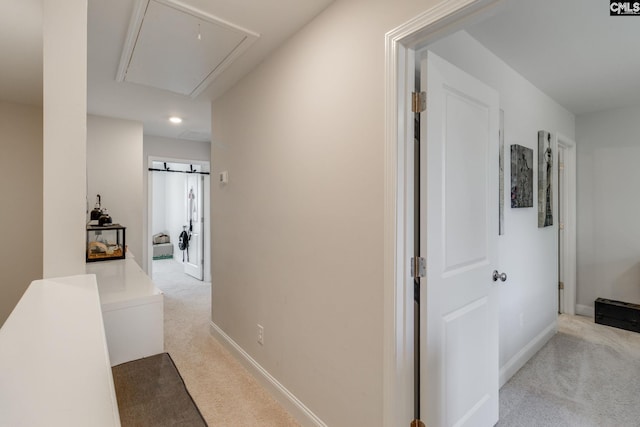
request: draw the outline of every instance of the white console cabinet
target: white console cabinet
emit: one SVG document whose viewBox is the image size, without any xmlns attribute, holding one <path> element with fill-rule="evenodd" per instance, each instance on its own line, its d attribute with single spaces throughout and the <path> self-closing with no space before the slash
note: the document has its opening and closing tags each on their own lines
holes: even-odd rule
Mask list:
<svg viewBox="0 0 640 427">
<path fill-rule="evenodd" d="M 86 272 L 96 275 L 111 366 L 164 352 L 163 319 L 163 294 L 132 258 L 122 260 L 104 261 L 87 264 Z"/>
</svg>

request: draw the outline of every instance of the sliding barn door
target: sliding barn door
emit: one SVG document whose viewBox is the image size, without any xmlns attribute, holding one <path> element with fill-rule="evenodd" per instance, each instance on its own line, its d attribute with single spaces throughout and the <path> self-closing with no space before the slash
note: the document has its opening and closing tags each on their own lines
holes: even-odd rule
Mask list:
<svg viewBox="0 0 640 427">
<path fill-rule="evenodd" d="M 195 173 L 187 175 L 186 185 L 187 197 L 187 229 L 190 233 L 189 247 L 185 254 L 184 272 L 194 277 L 199 280 L 203 280 L 204 264 L 204 213 L 203 209 L 204 189 L 204 176 Z"/>
</svg>

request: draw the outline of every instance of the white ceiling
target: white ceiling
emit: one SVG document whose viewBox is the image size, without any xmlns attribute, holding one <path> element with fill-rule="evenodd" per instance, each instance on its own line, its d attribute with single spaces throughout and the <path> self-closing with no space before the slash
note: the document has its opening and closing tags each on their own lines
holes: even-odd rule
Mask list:
<svg viewBox="0 0 640 427">
<path fill-rule="evenodd" d="M 245 0 L 182 0 L 182 4 L 251 31 L 260 35 L 259 39 L 221 74 L 196 98 L 125 82 L 119 83 L 115 79 L 129 24 L 136 0 L 89 0 L 88 29 L 88 112 L 93 114 L 125 118 L 142 121 L 145 133 L 169 137 L 189 139 L 185 132 L 197 139 L 210 139 L 210 100 L 220 95 L 253 69 L 276 48 L 324 9 L 332 0 L 271 0 L 267 1 Z M 181 116 L 184 120 L 180 126 L 171 125 L 166 119 L 173 115 Z"/>
<path fill-rule="evenodd" d="M 637 44 L 640 39 L 640 17 L 609 17 L 607 3 L 600 0 L 508 0 L 492 17 L 466 30 L 530 81 L 575 114 L 640 104 L 640 56 Z M 332 0 L 181 0 L 184 4 L 259 34 L 259 39 L 195 99 L 166 91 L 129 83 L 118 83 L 115 79 L 135 0 L 89 0 L 88 33 L 88 113 L 142 121 L 147 134 L 178 138 L 186 132 L 194 139 L 208 139 L 210 134 L 210 101 L 221 94 L 254 68 L 288 38 L 324 9 Z M 42 103 L 42 0 L 1 0 L 0 8 L 0 100 L 37 105 Z M 170 125 L 166 119 L 172 115 L 180 115 L 185 119 L 181 126 Z"/>
<path fill-rule="evenodd" d="M 545 93 L 576 115 L 615 108 L 640 105 L 640 16 L 609 16 L 609 2 L 602 0 L 509 0 L 497 15 L 466 31 Z"/>
</svg>

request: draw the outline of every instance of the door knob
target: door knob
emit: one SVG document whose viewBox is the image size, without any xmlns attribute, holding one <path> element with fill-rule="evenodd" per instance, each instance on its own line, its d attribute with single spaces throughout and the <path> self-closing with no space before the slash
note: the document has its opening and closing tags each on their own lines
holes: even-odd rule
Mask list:
<svg viewBox="0 0 640 427">
<path fill-rule="evenodd" d="M 507 281 L 507 277 L 506 273 L 500 273 L 496 270 L 494 270 L 493 273 L 492 277 L 494 282 L 498 281 L 499 280 L 503 282 Z"/>
</svg>

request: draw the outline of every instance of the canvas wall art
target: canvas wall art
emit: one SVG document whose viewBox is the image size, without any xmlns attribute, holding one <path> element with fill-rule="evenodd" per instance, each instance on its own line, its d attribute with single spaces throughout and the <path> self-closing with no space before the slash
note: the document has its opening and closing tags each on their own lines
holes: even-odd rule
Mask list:
<svg viewBox="0 0 640 427">
<path fill-rule="evenodd" d="M 511 208 L 520 208 L 533 207 L 533 150 L 526 147 L 515 144 L 511 146 Z"/>
<path fill-rule="evenodd" d="M 538 134 L 538 227 L 545 227 L 553 225 L 553 214 L 552 207 L 553 193 L 552 188 L 553 156 L 551 138 L 550 132 L 544 131 L 539 131 Z"/>
</svg>

